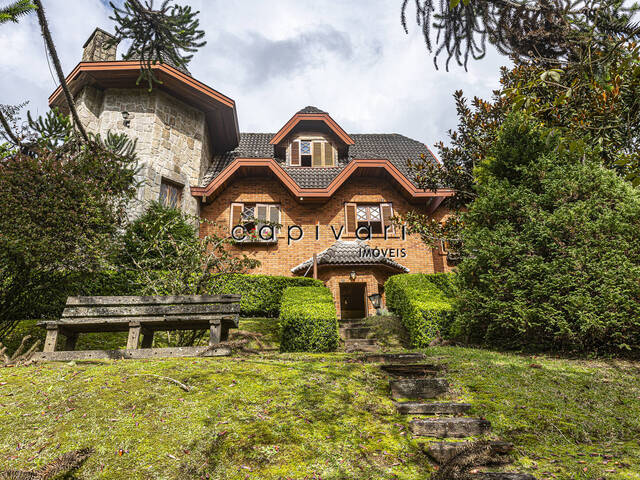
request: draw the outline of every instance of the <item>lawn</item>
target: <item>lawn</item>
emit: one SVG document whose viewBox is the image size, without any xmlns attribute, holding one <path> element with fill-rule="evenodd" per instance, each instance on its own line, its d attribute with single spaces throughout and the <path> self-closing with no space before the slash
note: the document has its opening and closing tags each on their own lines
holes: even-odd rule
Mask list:
<svg viewBox="0 0 640 480">
<path fill-rule="evenodd" d="M 623 361 L 572 360 L 498 353 L 485 350 L 454 347 L 435 347 L 427 350 L 432 359 L 449 364 L 448 376 L 457 397 L 473 404 L 473 412 L 491 421 L 494 434 L 516 445 L 519 465 L 540 479 L 640 479 L 640 363 Z"/>
<path fill-rule="evenodd" d="M 388 380 L 375 366 L 352 361 L 355 357 L 339 353 L 319 355 L 267 353 L 263 355 L 240 355 L 224 358 L 52 363 L 0 370 L 0 470 L 34 468 L 71 449 L 92 446 L 97 450 L 73 478 L 82 479 L 392 479 L 426 479 L 432 470 L 420 451 L 418 443 L 406 435 L 406 419 L 397 415 L 388 395 Z M 431 360 L 446 363 L 455 398 L 473 403 L 473 413 L 491 420 L 494 434 L 517 444 L 515 469 L 533 473 L 538 479 L 640 479 L 640 364 L 631 362 L 576 360 L 524 356 L 456 347 L 437 347 L 426 350 Z M 259 331 L 274 339 L 277 323 L 272 319 L 243 319 L 240 329 Z M 187 393 L 172 382 L 146 374 L 168 376 L 192 387 Z"/>
</svg>

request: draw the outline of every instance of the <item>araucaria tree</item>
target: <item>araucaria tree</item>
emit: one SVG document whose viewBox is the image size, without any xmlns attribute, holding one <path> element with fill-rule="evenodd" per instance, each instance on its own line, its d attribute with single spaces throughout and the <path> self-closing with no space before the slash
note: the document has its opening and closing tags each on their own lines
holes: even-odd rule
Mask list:
<svg viewBox="0 0 640 480">
<path fill-rule="evenodd" d="M 640 353 L 640 193 L 613 171 L 603 166 L 597 151 L 572 152 L 561 147 L 563 138 L 520 114 L 507 119 L 487 157 L 479 166 L 477 196 L 465 215 L 464 242 L 464 259 L 458 268 L 461 291 L 453 333 L 473 343 L 506 348 L 556 350 L 602 353 Z"/>
<path fill-rule="evenodd" d="M 426 42 L 435 59 L 442 54 L 466 67 L 469 59 L 483 57 L 488 42 L 514 61 L 515 67 L 502 69 L 500 87 L 489 102 L 475 97 L 470 106 L 460 91 L 454 95 L 460 124 L 450 134 L 450 144 L 437 144 L 442 163 L 434 164 L 416 158 L 413 165 L 417 182 L 425 189 L 432 190 L 445 186 L 455 190 L 455 197 L 447 205 L 455 211 L 469 204 L 476 196 L 475 166 L 484 158 L 506 116 L 511 112 L 522 111 L 532 115 L 549 127 L 561 131 L 564 145 L 574 151 L 598 148 L 603 165 L 613 168 L 636 185 L 640 184 L 640 58 L 639 52 L 640 26 L 632 20 L 638 10 L 637 6 L 626 6 L 621 0 L 587 0 L 583 2 L 526 0 L 478 0 L 443 2 L 415 0 L 418 24 L 422 26 Z M 420 233 L 426 242 L 436 246 L 444 239 L 458 246 L 463 219 L 457 214 L 444 226 L 415 213 L 405 218 L 412 232 Z M 403 23 L 407 29 L 407 12 L 410 2 L 405 0 L 403 4 Z"/>
</svg>

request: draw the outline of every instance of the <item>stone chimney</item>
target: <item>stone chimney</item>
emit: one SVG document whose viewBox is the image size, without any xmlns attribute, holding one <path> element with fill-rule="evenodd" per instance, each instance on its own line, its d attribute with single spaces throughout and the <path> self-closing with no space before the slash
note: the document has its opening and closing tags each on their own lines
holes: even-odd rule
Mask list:
<svg viewBox="0 0 640 480">
<path fill-rule="evenodd" d="M 107 32 L 97 27 L 83 46 L 83 51 L 82 62 L 116 61 L 116 57 L 117 45 L 110 46 L 105 48 L 104 45 L 107 40 L 115 38 L 114 36 Z"/>
</svg>

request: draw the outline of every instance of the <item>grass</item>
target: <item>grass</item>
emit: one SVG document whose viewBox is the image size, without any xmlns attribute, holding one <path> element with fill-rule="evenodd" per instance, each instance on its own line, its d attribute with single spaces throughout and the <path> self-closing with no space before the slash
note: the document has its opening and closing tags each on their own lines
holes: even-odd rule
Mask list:
<svg viewBox="0 0 640 480">
<path fill-rule="evenodd" d="M 76 474 L 77 479 L 393 479 L 429 478 L 431 470 L 417 443 L 406 435 L 406 419 L 397 415 L 388 395 L 388 379 L 374 366 L 352 362 L 353 357 L 341 354 L 270 354 L 222 358 L 54 363 L 0 370 L 0 469 L 26 469 L 42 465 L 64 452 L 92 444 L 97 451 Z M 514 470 L 533 473 L 540 480 L 640 479 L 640 363 L 611 360 L 581 360 L 526 356 L 457 347 L 436 347 L 425 350 L 429 361 L 447 363 L 453 398 L 472 403 L 472 413 L 492 421 L 493 435 L 516 444 Z M 262 333 L 273 341 L 277 339 L 277 322 L 273 319 L 241 319 L 240 329 Z M 169 376 L 194 388 L 186 393 L 170 382 L 142 374 Z"/>
<path fill-rule="evenodd" d="M 429 469 L 420 455 L 417 445 L 403 434 L 402 421 L 388 398 L 386 378 L 372 366 L 345 362 L 339 354 L 327 356 L 301 355 L 148 361 L 85 362 L 74 364 L 51 364 L 0 370 L 0 469 L 25 469 L 44 464 L 65 451 L 91 445 L 97 450 L 77 474 L 78 479 L 200 479 L 282 479 L 286 478 L 359 479 L 384 478 L 412 479 L 425 477 Z M 172 383 L 138 374 L 155 374 L 174 378 L 194 388 L 186 393 Z"/>
<path fill-rule="evenodd" d="M 539 479 L 640 479 L 640 364 L 636 362 L 618 361 L 572 360 L 547 357 L 535 357 L 456 347 L 436 347 L 426 350 L 431 359 L 448 364 L 447 378 L 451 382 L 455 398 L 472 403 L 473 413 L 491 420 L 493 434 L 516 445 L 517 463 L 518 470 L 531 472 Z"/>
</svg>

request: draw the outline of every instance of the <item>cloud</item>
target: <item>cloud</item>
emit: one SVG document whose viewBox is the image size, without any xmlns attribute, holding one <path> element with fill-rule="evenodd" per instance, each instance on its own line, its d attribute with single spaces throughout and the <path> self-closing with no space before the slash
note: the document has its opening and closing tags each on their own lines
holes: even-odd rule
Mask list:
<svg viewBox="0 0 640 480">
<path fill-rule="evenodd" d="M 286 77 L 295 76 L 307 69 L 328 61 L 327 54 L 334 59 L 350 60 L 353 55 L 353 49 L 349 38 L 344 32 L 340 32 L 328 25 L 320 25 L 315 30 L 307 31 L 285 39 L 271 39 L 258 32 L 249 32 L 241 36 L 227 32 L 222 33 L 210 41 L 215 46 L 221 57 L 227 61 L 240 61 L 240 67 L 244 72 L 244 82 L 247 87 L 255 87 L 280 77 Z"/>
<path fill-rule="evenodd" d="M 194 77 L 236 101 L 241 131 L 275 132 L 298 110 L 307 105 L 315 105 L 329 112 L 342 127 L 351 133 L 392 132 L 407 135 L 431 146 L 447 137 L 446 132 L 457 125 L 452 93 L 461 88 L 466 95 L 490 98 L 492 90 L 499 87 L 499 66 L 510 62 L 492 49 L 482 61 L 469 61 L 469 73 L 456 66 L 449 72 L 435 70 L 418 27 L 410 24 L 406 35 L 399 22 L 399 3 L 386 0 L 369 0 L 365 2 L 337 2 L 333 0 L 279 0 L 275 2 L 252 0 L 233 2 L 226 0 L 176 0 L 181 4 L 189 3 L 199 12 L 200 25 L 206 32 L 207 45 L 195 54 L 189 68 Z M 46 111 L 48 98 L 56 84 L 49 69 L 35 16 L 31 15 L 19 23 L 0 25 L 0 103 L 14 104 L 30 99 L 30 109 L 38 114 Z M 51 30 L 65 72 L 70 72 L 80 59 L 83 44 L 96 26 L 113 32 L 110 8 L 105 0 L 47 0 L 46 5 Z"/>
</svg>

